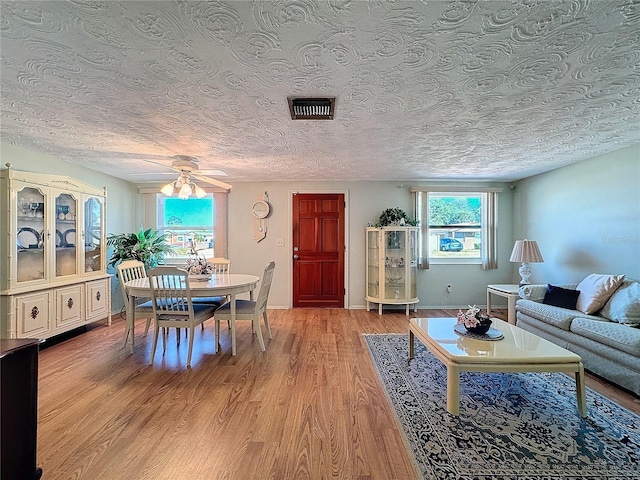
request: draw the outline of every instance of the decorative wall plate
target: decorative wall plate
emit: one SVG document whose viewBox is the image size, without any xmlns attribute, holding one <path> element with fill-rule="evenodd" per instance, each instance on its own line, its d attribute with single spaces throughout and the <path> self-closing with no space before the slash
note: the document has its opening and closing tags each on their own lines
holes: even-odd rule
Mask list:
<svg viewBox="0 0 640 480">
<path fill-rule="evenodd" d="M 31 248 L 37 248 L 41 238 L 40 234 L 32 228 L 28 227 L 23 227 L 18 230 L 17 237 L 16 236 L 18 248 L 26 249 Z"/>
<path fill-rule="evenodd" d="M 63 246 L 67 247 L 71 247 L 75 246 L 76 242 L 76 228 L 72 228 L 65 231 L 63 237 Z"/>
<path fill-rule="evenodd" d="M 64 245 L 64 238 L 62 232 L 61 232 L 58 230 L 56 230 L 56 247 L 63 247 Z"/>
</svg>

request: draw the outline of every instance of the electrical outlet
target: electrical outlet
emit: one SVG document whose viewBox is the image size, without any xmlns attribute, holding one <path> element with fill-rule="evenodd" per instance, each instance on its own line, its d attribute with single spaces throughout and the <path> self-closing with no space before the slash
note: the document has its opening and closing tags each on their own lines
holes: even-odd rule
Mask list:
<svg viewBox="0 0 640 480">
<path fill-rule="evenodd" d="M 276 238 L 276 242 L 275 243 L 276 247 L 283 247 L 285 246 L 285 242 L 284 238 Z"/>
<path fill-rule="evenodd" d="M 450 293 L 452 292 L 452 288 L 451 284 L 448 284 L 447 287 L 447 292 Z"/>
</svg>

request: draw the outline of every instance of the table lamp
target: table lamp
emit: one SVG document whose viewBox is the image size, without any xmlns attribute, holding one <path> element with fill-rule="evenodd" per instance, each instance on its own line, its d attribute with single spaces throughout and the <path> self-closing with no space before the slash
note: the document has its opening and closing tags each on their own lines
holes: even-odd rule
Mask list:
<svg viewBox="0 0 640 480">
<path fill-rule="evenodd" d="M 540 263 L 544 261 L 536 241 L 524 239 L 524 240 L 516 240 L 510 259 L 511 262 L 522 262 L 522 263 L 518 270 L 521 277 L 520 286 L 529 284 L 529 278 L 531 274 L 531 269 L 528 262 Z"/>
</svg>

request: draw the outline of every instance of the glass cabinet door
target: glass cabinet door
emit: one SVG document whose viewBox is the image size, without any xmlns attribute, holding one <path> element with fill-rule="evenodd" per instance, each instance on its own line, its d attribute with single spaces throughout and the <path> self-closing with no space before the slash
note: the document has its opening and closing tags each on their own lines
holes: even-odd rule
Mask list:
<svg viewBox="0 0 640 480">
<path fill-rule="evenodd" d="M 37 188 L 25 187 L 17 191 L 17 224 L 16 240 L 17 252 L 17 270 L 16 274 L 17 282 L 27 282 L 45 279 L 45 272 L 46 260 L 45 256 L 46 228 L 46 195 Z"/>
<path fill-rule="evenodd" d="M 410 289 L 409 297 L 413 298 L 417 297 L 417 231 L 412 231 L 408 233 L 408 239 L 407 239 L 409 243 L 408 248 L 410 262 L 408 263 L 409 273 L 410 283 L 409 281 Z"/>
<path fill-rule="evenodd" d="M 406 295 L 405 287 L 406 255 L 405 244 L 406 246 L 406 231 L 402 230 L 385 231 L 385 243 L 386 247 L 385 266 L 385 299 L 393 299 L 395 300 L 404 299 Z"/>
<path fill-rule="evenodd" d="M 367 233 L 367 246 L 368 250 L 367 255 L 367 295 L 374 297 L 378 297 L 379 293 L 379 272 L 380 266 L 379 231 L 373 230 L 369 230 Z"/>
<path fill-rule="evenodd" d="M 65 193 L 56 196 L 55 207 L 55 262 L 56 268 L 55 273 L 56 277 L 68 276 L 77 274 L 77 233 L 76 224 L 78 200 L 69 194 Z"/>
<path fill-rule="evenodd" d="M 98 198 L 90 197 L 84 203 L 84 272 L 101 271 L 102 267 L 103 245 L 101 244 L 102 230 L 104 211 L 104 205 Z"/>
<path fill-rule="evenodd" d="M 368 227 L 366 231 L 366 272 L 367 280 L 366 291 L 367 311 L 370 307 L 370 303 L 378 303 L 378 313 L 382 316 L 382 304 L 405 305 L 406 314 L 409 315 L 409 305 L 419 303 L 417 295 L 417 228 L 404 226 L 386 226 L 381 228 L 373 227 Z"/>
</svg>

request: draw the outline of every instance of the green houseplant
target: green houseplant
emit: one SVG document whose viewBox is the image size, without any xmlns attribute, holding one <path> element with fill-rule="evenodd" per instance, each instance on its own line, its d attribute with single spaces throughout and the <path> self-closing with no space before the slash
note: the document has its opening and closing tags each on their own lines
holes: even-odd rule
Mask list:
<svg viewBox="0 0 640 480">
<path fill-rule="evenodd" d="M 405 212 L 398 207 L 393 208 L 389 208 L 383 211 L 380 216 L 377 223 L 374 225 L 377 227 L 393 226 L 404 225 L 417 226 L 418 222 L 414 219 L 409 218 Z"/>
<path fill-rule="evenodd" d="M 144 263 L 147 270 L 156 267 L 158 263 L 164 259 L 165 255 L 172 255 L 173 251 L 168 243 L 166 235 L 160 235 L 158 231 L 151 229 L 144 230 L 142 228 L 136 233 L 110 234 L 107 237 L 107 246 L 112 246 L 114 249 L 109 261 L 109 266 L 115 267 L 120 261 L 127 260 L 138 260 Z"/>
</svg>

